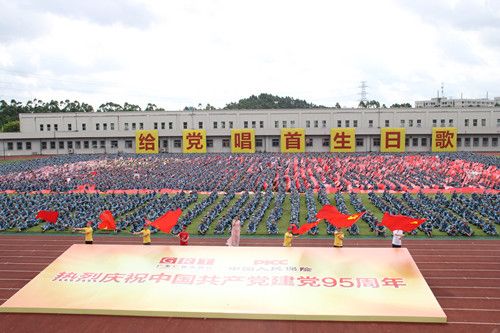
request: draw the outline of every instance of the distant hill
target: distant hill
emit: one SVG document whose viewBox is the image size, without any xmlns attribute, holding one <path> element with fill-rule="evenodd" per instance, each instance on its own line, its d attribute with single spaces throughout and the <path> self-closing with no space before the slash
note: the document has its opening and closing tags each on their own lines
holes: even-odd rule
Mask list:
<svg viewBox="0 0 500 333">
<path fill-rule="evenodd" d="M 324 106 L 312 104 L 304 100 L 296 99 L 289 97 L 281 97 L 269 94 L 263 93 L 257 96 L 253 95 L 249 97 L 244 99 L 240 99 L 237 103 L 235 102 L 230 103 L 225 106 L 224 109 L 303 109 L 324 108 Z"/>
</svg>

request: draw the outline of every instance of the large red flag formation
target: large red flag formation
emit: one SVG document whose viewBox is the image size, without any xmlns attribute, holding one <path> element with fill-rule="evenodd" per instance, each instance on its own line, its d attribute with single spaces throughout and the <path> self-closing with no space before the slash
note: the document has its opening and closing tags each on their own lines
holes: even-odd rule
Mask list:
<svg viewBox="0 0 500 333">
<path fill-rule="evenodd" d="M 56 211 L 50 211 L 42 210 L 37 213 L 36 218 L 39 219 L 43 220 L 50 223 L 55 224 L 58 218 L 59 213 Z"/>
<path fill-rule="evenodd" d="M 116 224 L 112 214 L 111 211 L 107 210 L 101 213 L 99 217 L 100 217 L 101 221 L 98 226 L 98 229 L 103 230 L 115 230 L 116 228 Z"/>
<path fill-rule="evenodd" d="M 329 223 L 338 228 L 347 228 L 352 226 L 360 218 L 365 214 L 365 212 L 361 212 L 354 214 L 349 215 L 340 213 L 335 206 L 329 205 L 324 205 L 318 212 L 316 216 L 319 219 L 326 219 Z"/>
<path fill-rule="evenodd" d="M 401 230 L 405 232 L 410 232 L 417 228 L 427 220 L 425 218 L 419 219 L 407 216 L 401 215 L 392 215 L 386 212 L 383 216 L 381 223 L 379 225 L 385 226 L 392 231 L 397 230 Z"/>
</svg>

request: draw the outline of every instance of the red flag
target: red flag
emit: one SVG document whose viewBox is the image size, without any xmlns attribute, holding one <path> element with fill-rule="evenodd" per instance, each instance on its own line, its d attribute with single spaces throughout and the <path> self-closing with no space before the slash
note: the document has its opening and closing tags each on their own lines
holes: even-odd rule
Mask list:
<svg viewBox="0 0 500 333">
<path fill-rule="evenodd" d="M 411 232 L 427 220 L 425 218 L 421 219 L 418 219 L 407 216 L 401 215 L 392 215 L 386 212 L 383 217 L 381 222 L 379 225 L 385 226 L 392 231 L 397 230 L 401 230 L 405 232 Z"/>
<path fill-rule="evenodd" d="M 307 223 L 303 225 L 299 228 L 296 230 L 296 234 L 302 235 L 303 234 L 307 232 L 311 229 L 319 224 L 319 221 L 318 221 L 311 223 Z"/>
<path fill-rule="evenodd" d="M 42 210 L 37 213 L 36 218 L 39 219 L 43 220 L 50 223 L 55 224 L 58 218 L 59 213 L 56 211 L 50 211 Z"/>
<path fill-rule="evenodd" d="M 112 214 L 111 211 L 107 210 L 103 212 L 99 216 L 102 222 L 98 225 L 98 229 L 103 230 L 115 230 L 116 228 L 116 224 Z"/>
<path fill-rule="evenodd" d="M 362 217 L 366 212 L 362 212 L 354 214 L 349 215 L 340 213 L 334 206 L 328 205 L 324 205 L 316 215 L 317 219 L 326 219 L 329 223 L 338 228 L 347 228 L 351 226 L 356 223 L 358 219 Z"/>
<path fill-rule="evenodd" d="M 179 207 L 178 209 L 173 211 L 169 211 L 165 214 L 154 221 L 151 225 L 160 230 L 166 233 L 169 233 L 173 227 L 177 224 L 179 218 L 182 213 L 182 211 Z"/>
</svg>

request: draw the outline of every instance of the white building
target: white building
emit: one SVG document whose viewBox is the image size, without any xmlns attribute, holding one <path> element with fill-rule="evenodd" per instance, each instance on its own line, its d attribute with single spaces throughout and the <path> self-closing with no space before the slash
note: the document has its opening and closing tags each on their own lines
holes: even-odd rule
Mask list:
<svg viewBox="0 0 500 333">
<path fill-rule="evenodd" d="M 380 127 L 402 127 L 406 129 L 406 152 L 431 152 L 431 136 L 433 127 L 456 127 L 458 130 L 457 151 L 499 152 L 498 143 L 500 134 L 500 107 L 446 108 L 431 108 L 412 109 L 299 109 L 251 110 L 176 111 L 146 112 L 82 113 L 62 113 L 20 114 L 20 133 L 0 133 L 0 157 L 28 155 L 70 154 L 135 153 L 135 131 L 141 129 L 157 129 L 159 133 L 160 152 L 182 153 L 182 129 L 205 129 L 207 134 L 207 152 L 230 152 L 230 129 L 254 128 L 256 137 L 256 152 L 280 152 L 280 128 L 304 128 L 306 135 L 306 152 L 329 152 L 330 128 L 353 127 L 356 131 L 356 152 L 380 152 Z"/>
<path fill-rule="evenodd" d="M 457 99 L 449 99 L 445 97 L 436 97 L 429 100 L 415 102 L 415 107 L 418 108 L 446 107 L 460 108 L 479 107 L 491 107 L 500 106 L 500 97 L 496 97 L 492 100 L 487 98 L 471 99 L 465 99 L 461 98 Z"/>
</svg>

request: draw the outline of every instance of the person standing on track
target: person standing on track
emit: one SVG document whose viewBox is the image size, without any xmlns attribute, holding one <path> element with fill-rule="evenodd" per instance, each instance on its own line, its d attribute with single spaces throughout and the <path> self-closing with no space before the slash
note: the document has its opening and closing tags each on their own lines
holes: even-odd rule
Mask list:
<svg viewBox="0 0 500 333">
<path fill-rule="evenodd" d="M 394 248 L 401 248 L 402 244 L 402 238 L 405 236 L 403 231 L 401 230 L 395 230 L 393 231 L 392 246 Z"/>
<path fill-rule="evenodd" d="M 187 246 L 188 244 L 189 237 L 189 233 L 187 231 L 187 226 L 184 225 L 182 228 L 182 231 L 176 236 L 179 237 L 180 245 L 183 246 Z"/>
<path fill-rule="evenodd" d="M 77 231 L 77 232 L 85 234 L 85 244 L 93 244 L 93 232 L 92 223 L 90 220 L 88 223 L 87 221 L 86 227 L 82 228 L 75 228 L 74 227 L 73 232 Z"/>
<path fill-rule="evenodd" d="M 342 248 L 343 246 L 344 233 L 341 228 L 338 228 L 334 233 L 334 247 L 338 248 Z"/>
<path fill-rule="evenodd" d="M 141 235 L 143 238 L 143 245 L 151 245 L 151 236 L 150 223 L 148 222 L 146 223 L 145 223 L 142 230 L 138 232 L 135 232 L 132 234 L 137 235 Z"/>
</svg>

